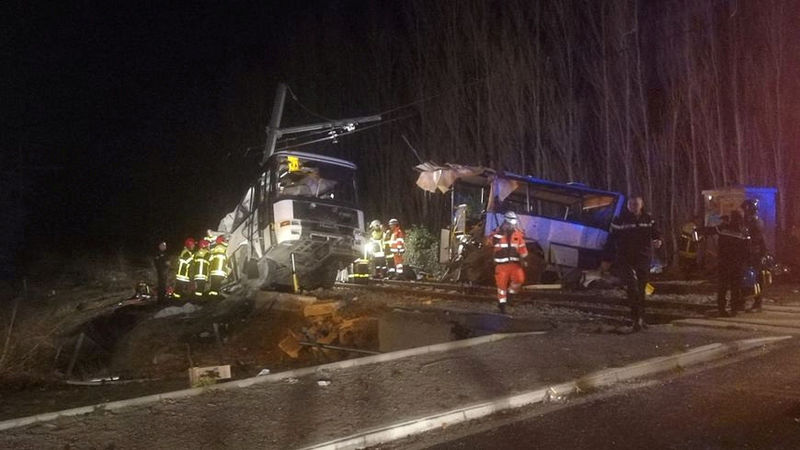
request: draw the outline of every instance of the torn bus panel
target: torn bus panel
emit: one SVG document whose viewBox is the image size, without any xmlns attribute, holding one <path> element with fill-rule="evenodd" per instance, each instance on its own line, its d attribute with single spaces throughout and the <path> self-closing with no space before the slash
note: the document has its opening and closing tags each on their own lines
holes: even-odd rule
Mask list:
<svg viewBox="0 0 800 450">
<path fill-rule="evenodd" d="M 283 151 L 272 154 L 261 173 L 234 210 L 220 221 L 219 231 L 230 234 L 228 255 L 231 259 L 235 279 L 248 281 L 261 286 L 292 284 L 292 265 L 302 288 L 307 289 L 333 285 L 338 270 L 350 264 L 361 253 L 364 225 L 363 213 L 359 208 L 356 181 L 356 166 L 345 160 L 302 152 Z"/>
</svg>

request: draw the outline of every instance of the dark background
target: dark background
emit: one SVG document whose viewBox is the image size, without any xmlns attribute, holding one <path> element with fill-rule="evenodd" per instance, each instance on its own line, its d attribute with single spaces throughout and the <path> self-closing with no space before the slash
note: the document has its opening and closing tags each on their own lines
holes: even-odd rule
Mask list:
<svg viewBox="0 0 800 450">
<path fill-rule="evenodd" d="M 698 211 L 699 189 L 735 184 L 779 186 L 782 193 L 782 229 L 789 230 L 797 204 L 798 76 L 798 0 L 682 0 L 434 1 L 313 1 L 219 2 L 132 4 L 5 2 L 0 15 L 0 107 L 4 260 L 27 264 L 51 253 L 99 252 L 138 256 L 150 254 L 161 238 L 176 252 L 185 235 L 199 236 L 233 208 L 257 169 L 277 82 L 286 81 L 299 101 L 288 98 L 283 126 L 384 112 L 384 124 L 339 140 L 301 148 L 351 159 L 359 164 L 362 199 L 368 218 L 397 216 L 406 223 L 433 223 L 443 216 L 443 197 L 424 194 L 413 186 L 415 158 L 402 136 L 408 138 L 424 159 L 490 166 L 560 181 L 582 181 L 598 187 L 642 193 L 668 231 Z"/>
<path fill-rule="evenodd" d="M 168 239 L 174 248 L 185 235 L 198 235 L 216 223 L 239 199 L 260 155 L 275 85 L 281 80 L 294 81 L 319 75 L 291 73 L 290 58 L 302 58 L 320 37 L 300 34 L 296 24 L 330 14 L 352 21 L 357 28 L 359 2 L 311 2 L 238 3 L 217 2 L 169 7 L 162 3 L 116 6 L 19 3 L 4 7 L 2 62 L 4 82 L 2 88 L 3 164 L 10 177 L 22 176 L 25 230 L 22 239 L 27 255 L 33 256 L 42 249 L 64 251 L 119 248 L 136 253 L 149 252 L 158 239 Z M 288 105 L 283 124 L 319 122 L 298 108 Z M 339 94 L 336 80 L 330 80 L 331 96 Z M 21 211 L 6 216 L 13 221 Z"/>
</svg>

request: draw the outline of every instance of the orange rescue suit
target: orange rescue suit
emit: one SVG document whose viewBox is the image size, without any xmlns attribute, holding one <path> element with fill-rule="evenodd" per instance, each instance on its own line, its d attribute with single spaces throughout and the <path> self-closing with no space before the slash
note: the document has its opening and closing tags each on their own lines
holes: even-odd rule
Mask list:
<svg viewBox="0 0 800 450">
<path fill-rule="evenodd" d="M 490 234 L 490 241 L 492 246 L 495 265 L 495 279 L 497 288 L 498 302 L 502 304 L 507 302 L 509 293 L 516 294 L 525 280 L 525 274 L 520 261 L 528 255 L 523 232 L 515 228 L 506 231 L 502 226 Z"/>
<path fill-rule="evenodd" d="M 391 233 L 389 243 L 394 262 L 394 269 L 397 274 L 403 274 L 403 264 L 404 260 L 403 255 L 405 252 L 405 234 L 398 224 L 391 229 Z"/>
</svg>

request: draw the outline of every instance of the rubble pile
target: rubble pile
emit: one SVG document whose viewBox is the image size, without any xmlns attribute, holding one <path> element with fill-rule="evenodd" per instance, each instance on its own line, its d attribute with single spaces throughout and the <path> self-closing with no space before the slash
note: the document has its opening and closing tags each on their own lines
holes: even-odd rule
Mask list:
<svg viewBox="0 0 800 450">
<path fill-rule="evenodd" d="M 323 301 L 307 305 L 303 309 L 303 315 L 307 324 L 298 330 L 288 330 L 287 334 L 279 344 L 279 348 L 290 357 L 295 359 L 299 357 L 304 348 L 310 351 L 325 357 L 334 357 L 333 352 L 344 351 L 354 353 L 375 353 L 372 349 L 377 341 L 378 325 L 378 318 L 361 316 L 352 318 L 346 318 L 341 314 L 342 302 Z"/>
</svg>

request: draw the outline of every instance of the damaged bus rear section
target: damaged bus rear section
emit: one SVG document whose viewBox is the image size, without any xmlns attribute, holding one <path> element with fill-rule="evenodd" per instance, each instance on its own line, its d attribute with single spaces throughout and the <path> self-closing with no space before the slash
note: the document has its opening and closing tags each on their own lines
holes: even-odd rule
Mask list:
<svg viewBox="0 0 800 450">
<path fill-rule="evenodd" d="M 293 272 L 297 275 L 300 288 L 307 289 L 333 286 L 338 271 L 357 258 L 363 245 L 364 218 L 359 206 L 356 182 L 356 166 L 348 161 L 320 155 L 291 151 L 281 151 L 271 155 L 256 181 L 247 191 L 239 205 L 220 222 L 219 231 L 230 235 L 228 253 L 232 263 L 234 281 L 243 281 L 258 288 L 293 284 Z"/>
<path fill-rule="evenodd" d="M 528 270 L 527 279 L 531 282 L 549 282 L 559 279 L 574 269 L 595 269 L 598 265 L 609 233 L 611 222 L 623 209 L 625 198 L 620 193 L 595 189 L 576 183 L 557 183 L 522 175 L 496 171 L 488 168 L 451 164 L 440 166 L 428 163 L 415 167 L 421 173 L 416 184 L 425 191 L 449 194 L 451 206 L 451 222 L 449 228 L 441 231 L 440 262 L 448 264 L 447 276 L 452 280 L 491 283 L 492 277 L 491 250 L 482 245 L 485 238 L 502 223 L 504 211 L 515 211 L 519 217 L 519 227 L 523 230 L 529 250 L 539 258 Z"/>
</svg>

